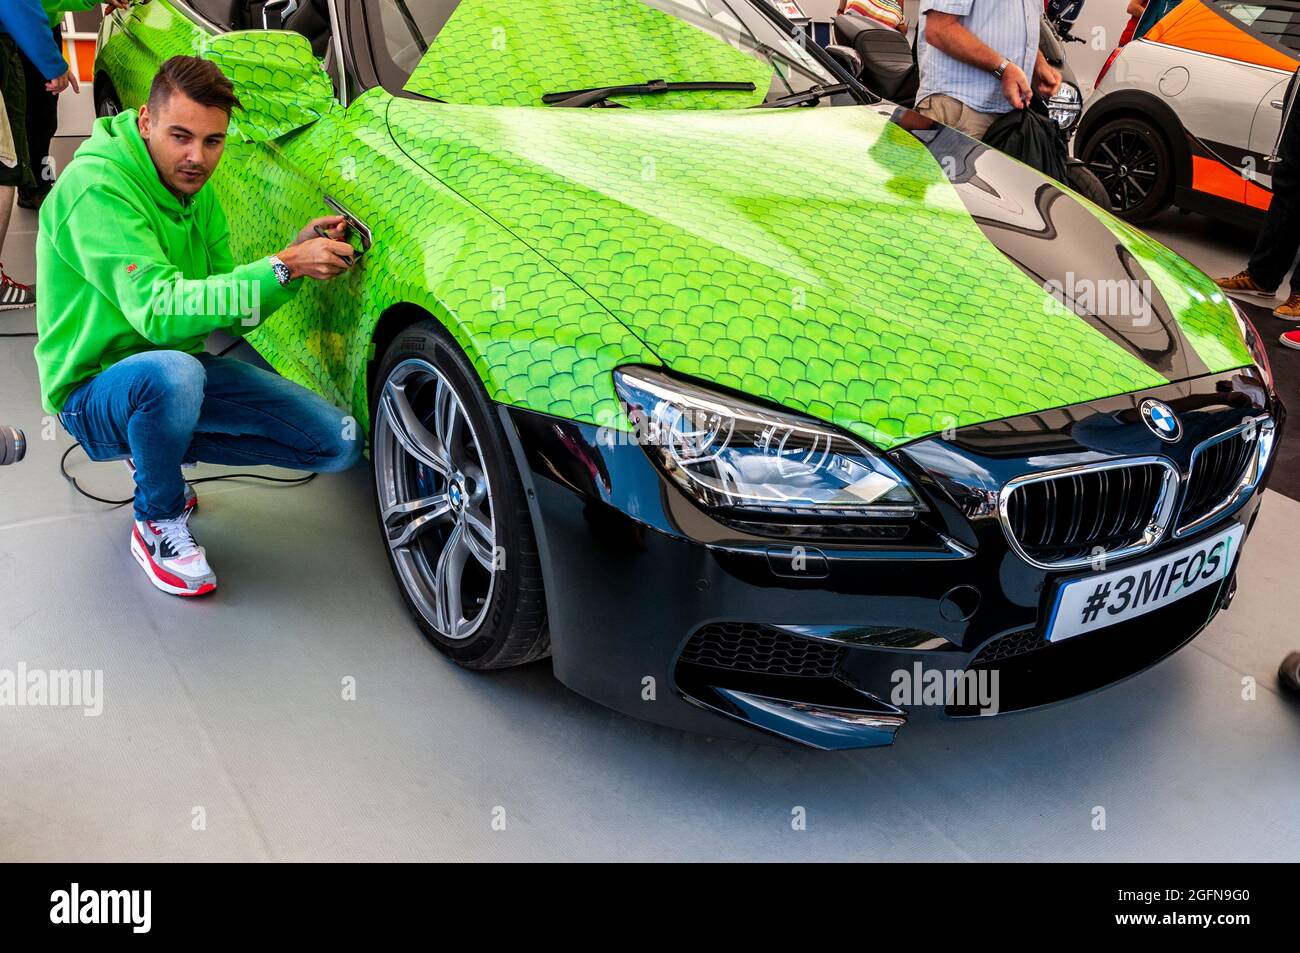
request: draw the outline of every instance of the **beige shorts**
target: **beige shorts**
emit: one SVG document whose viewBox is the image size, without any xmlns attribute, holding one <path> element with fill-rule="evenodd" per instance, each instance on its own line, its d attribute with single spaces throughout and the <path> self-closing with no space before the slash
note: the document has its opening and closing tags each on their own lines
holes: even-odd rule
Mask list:
<svg viewBox="0 0 1300 953">
<path fill-rule="evenodd" d="M 3 94 L 0 92 L 0 164 L 13 169 L 17 164 L 17 152 L 11 128 L 4 106 Z"/>
<path fill-rule="evenodd" d="M 999 118 L 1000 114 L 978 112 L 960 101 L 944 94 L 935 93 L 928 96 L 916 105 L 915 110 L 921 114 L 953 128 L 975 139 L 981 139 L 995 120 Z"/>
<path fill-rule="evenodd" d="M 25 185 L 35 183 L 30 169 L 25 126 L 26 108 L 24 69 L 15 43 L 9 34 L 0 34 L 0 186 Z"/>
<path fill-rule="evenodd" d="M 18 147 L 13 145 L 13 131 L 9 126 L 9 114 L 5 112 L 4 103 L 4 92 L 0 90 L 0 165 L 7 166 L 11 169 L 18 164 Z"/>
</svg>

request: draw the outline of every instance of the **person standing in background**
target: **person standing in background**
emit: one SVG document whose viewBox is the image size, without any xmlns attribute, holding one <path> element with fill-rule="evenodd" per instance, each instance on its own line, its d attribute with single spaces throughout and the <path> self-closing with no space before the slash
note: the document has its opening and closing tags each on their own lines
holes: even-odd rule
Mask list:
<svg viewBox="0 0 1300 953">
<path fill-rule="evenodd" d="M 982 139 L 994 121 L 1011 110 L 1027 108 L 1035 91 L 1047 100 L 1060 88 L 1061 76 L 1039 51 L 1041 4 L 1036 0 L 922 0 L 917 44 L 920 86 L 916 96 L 916 111 L 976 139 Z"/>
<path fill-rule="evenodd" d="M 879 22 L 905 34 L 908 27 L 904 12 L 902 0 L 840 0 L 837 14 L 851 13 Z"/>
<path fill-rule="evenodd" d="M 1145 11 L 1148 0 L 1129 0 L 1127 9 L 1130 19 L 1119 39 L 1119 46 L 1124 46 L 1132 39 L 1142 15 Z"/>
<path fill-rule="evenodd" d="M 3 100 L 14 156 L 13 165 L 0 161 L 0 252 L 3 248 L 13 208 L 16 188 L 20 186 L 35 187 L 35 182 L 26 135 L 26 82 L 20 51 L 31 57 L 39 71 L 39 77 L 47 91 L 56 94 L 71 85 L 75 92 L 79 87 L 50 31 L 49 19 L 39 0 L 3 0 L 0 4 L 0 96 Z M 35 287 L 15 281 L 6 274 L 0 262 L 0 310 L 28 307 L 35 303 Z"/>
<path fill-rule="evenodd" d="M 20 49 L 19 53 L 23 64 L 26 84 L 26 129 L 30 166 L 35 180 L 33 185 L 19 185 L 17 196 L 18 206 L 37 210 L 53 183 L 54 172 L 48 161 L 51 142 L 57 132 L 58 118 L 58 94 L 45 89 L 45 80 L 33 59 Z M 86 11 L 101 5 L 101 0 L 43 0 L 43 7 L 48 16 L 54 42 L 62 48 L 62 22 L 66 13 Z M 103 0 L 110 10 L 127 9 L 131 0 Z"/>
<path fill-rule="evenodd" d="M 1280 160 L 1272 169 L 1272 198 L 1246 269 L 1233 276 L 1216 279 L 1218 286 L 1226 291 L 1241 293 L 1272 299 L 1283 280 L 1295 265 L 1300 248 L 1300 106 L 1297 102 L 1300 79 L 1293 75 L 1284 103 L 1283 126 L 1279 134 L 1275 154 Z M 1289 298 L 1273 310 L 1273 316 L 1284 320 L 1300 321 L 1300 268 L 1291 275 Z M 1283 332 L 1279 343 L 1300 350 L 1300 329 Z"/>
</svg>

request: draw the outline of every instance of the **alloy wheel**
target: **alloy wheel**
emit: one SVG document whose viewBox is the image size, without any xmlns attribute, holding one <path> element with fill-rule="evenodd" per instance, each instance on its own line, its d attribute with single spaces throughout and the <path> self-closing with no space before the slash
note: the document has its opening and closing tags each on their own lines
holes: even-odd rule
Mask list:
<svg viewBox="0 0 1300 953">
<path fill-rule="evenodd" d="M 471 637 L 484 622 L 495 584 L 496 546 L 495 508 L 480 441 L 454 387 L 439 369 L 424 359 L 412 358 L 398 364 L 383 384 L 376 403 L 373 453 L 383 530 L 402 584 L 425 621 L 445 639 L 459 641 Z"/>
<path fill-rule="evenodd" d="M 1147 199 L 1156 186 L 1159 175 L 1159 160 L 1155 150 L 1141 134 L 1130 129 L 1120 129 L 1095 144 L 1088 165 L 1105 186 L 1115 211 L 1124 212 L 1134 208 Z"/>
</svg>

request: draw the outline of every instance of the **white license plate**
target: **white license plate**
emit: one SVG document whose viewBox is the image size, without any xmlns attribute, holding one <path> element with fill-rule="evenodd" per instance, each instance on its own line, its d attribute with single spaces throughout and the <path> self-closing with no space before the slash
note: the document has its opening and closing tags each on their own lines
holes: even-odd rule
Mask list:
<svg viewBox="0 0 1300 953">
<path fill-rule="evenodd" d="M 1047 641 L 1058 642 L 1089 631 L 1117 624 L 1168 605 L 1205 587 L 1220 583 L 1230 570 L 1246 528 L 1238 523 L 1227 530 L 1194 545 L 1118 570 L 1079 578 L 1061 586 L 1047 629 Z"/>
</svg>

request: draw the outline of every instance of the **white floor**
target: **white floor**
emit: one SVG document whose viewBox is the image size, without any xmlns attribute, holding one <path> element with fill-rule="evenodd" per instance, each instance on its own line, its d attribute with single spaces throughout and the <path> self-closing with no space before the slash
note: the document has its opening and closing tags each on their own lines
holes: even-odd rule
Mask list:
<svg viewBox="0 0 1300 953">
<path fill-rule="evenodd" d="M 44 441 L 31 339 L 0 339 L 0 422 L 23 427 L 33 443 L 26 462 L 0 472 L 0 668 L 102 669 L 103 714 L 86 718 L 80 710 L 0 706 L 0 860 L 397 859 L 880 859 L 1293 860 L 1300 856 L 1300 706 L 1278 695 L 1273 674 L 1284 653 L 1300 646 L 1300 629 L 1291 603 L 1300 556 L 1300 503 L 1272 492 L 1244 557 L 1239 598 L 1198 641 L 1158 667 L 1109 691 L 1045 711 L 969 723 L 917 722 L 902 730 L 895 748 L 835 755 L 716 741 L 637 723 L 573 696 L 551 678 L 547 663 L 486 677 L 459 671 L 429 647 L 408 621 L 383 556 L 364 469 L 288 489 L 253 483 L 203 486 L 194 525 L 221 576 L 220 593 L 196 604 L 153 591 L 128 554 L 130 515 L 80 498 L 57 474 L 67 435 Z M 1174 212 L 1153 230 L 1211 272 L 1237 270 L 1250 238 Z M 130 476 L 121 464 L 92 464 L 77 453 L 73 470 L 99 496 L 129 496 Z M 34 216 L 19 210 L 4 258 L 12 275 L 31 275 Z M 0 315 L 0 332 L 32 327 L 30 311 Z M 792 830 L 794 809 L 806 810 L 807 830 Z M 355 678 L 356 700 L 342 700 L 343 681 Z"/>
</svg>

